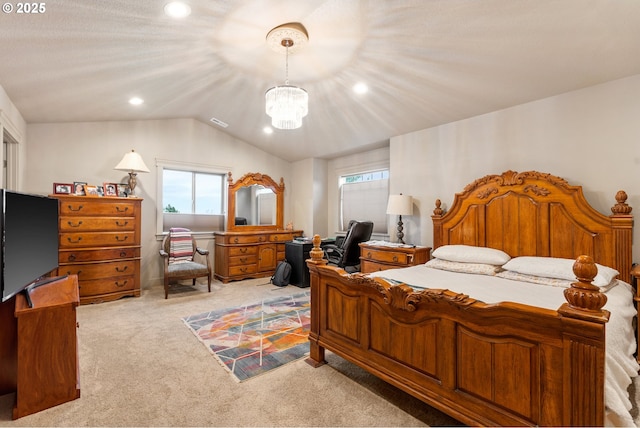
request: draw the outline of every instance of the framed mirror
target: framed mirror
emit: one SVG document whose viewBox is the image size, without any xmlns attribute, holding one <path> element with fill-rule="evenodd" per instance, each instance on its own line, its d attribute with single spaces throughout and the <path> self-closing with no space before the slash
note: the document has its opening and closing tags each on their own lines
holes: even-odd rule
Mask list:
<svg viewBox="0 0 640 428">
<path fill-rule="evenodd" d="M 285 189 L 283 178 L 277 184 L 270 176 L 259 173 L 248 173 L 234 183 L 231 172 L 228 173 L 228 205 L 227 230 L 231 231 L 283 229 L 284 188 Z"/>
</svg>

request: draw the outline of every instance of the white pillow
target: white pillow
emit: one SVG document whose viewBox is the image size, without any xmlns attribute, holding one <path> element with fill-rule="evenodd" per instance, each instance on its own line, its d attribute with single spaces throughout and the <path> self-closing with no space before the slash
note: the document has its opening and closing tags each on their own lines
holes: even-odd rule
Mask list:
<svg viewBox="0 0 640 428">
<path fill-rule="evenodd" d="M 564 288 L 570 288 L 572 283 L 577 281 L 575 280 L 571 281 L 564 279 L 536 276 L 523 274 L 513 271 L 505 271 L 497 272 L 495 276 L 502 278 L 520 282 L 527 282 L 541 285 L 545 285 Z M 618 284 L 619 280 L 613 280 L 606 286 L 600 286 L 600 292 L 605 293 Z"/>
<path fill-rule="evenodd" d="M 488 264 L 497 265 L 501 266 L 510 260 L 510 256 L 506 253 L 500 250 L 486 247 L 480 247 L 465 245 L 444 245 L 434 250 L 432 254 L 433 257 L 445 260 L 457 262 Z"/>
<path fill-rule="evenodd" d="M 502 270 L 500 266 L 490 264 L 472 263 L 457 262 L 434 258 L 425 263 L 425 266 L 436 269 L 454 272 L 487 275 L 493 276 L 498 272 Z"/>
<path fill-rule="evenodd" d="M 570 259 L 546 257 L 523 256 L 511 259 L 510 261 L 503 265 L 503 269 L 516 272 L 527 275 L 541 276 L 551 278 L 565 279 L 571 281 L 576 281 L 576 277 L 573 271 L 573 266 L 576 260 Z M 598 272 L 592 284 L 602 287 L 608 286 L 619 273 L 617 270 L 598 264 L 596 264 Z"/>
</svg>

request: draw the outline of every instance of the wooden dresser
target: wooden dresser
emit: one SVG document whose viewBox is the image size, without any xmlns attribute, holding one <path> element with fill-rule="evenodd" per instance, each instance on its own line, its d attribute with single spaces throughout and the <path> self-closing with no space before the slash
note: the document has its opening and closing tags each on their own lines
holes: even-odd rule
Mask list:
<svg viewBox="0 0 640 428">
<path fill-rule="evenodd" d="M 95 197 L 52 195 L 60 200 L 59 231 L 59 275 L 77 275 L 79 280 L 80 303 L 84 304 L 115 300 L 125 296 L 140 296 L 141 216 L 141 198 Z"/>
<path fill-rule="evenodd" d="M 365 243 L 360 244 L 361 252 L 361 273 L 369 273 L 394 268 L 413 266 L 425 263 L 430 259 L 431 247 L 421 247 L 376 245 Z"/>
<path fill-rule="evenodd" d="M 234 280 L 271 276 L 275 271 L 277 262 L 285 259 L 285 242 L 290 241 L 296 237 L 302 236 L 302 230 L 268 230 L 266 231 L 245 231 L 215 232 L 215 277 L 224 283 Z"/>
</svg>

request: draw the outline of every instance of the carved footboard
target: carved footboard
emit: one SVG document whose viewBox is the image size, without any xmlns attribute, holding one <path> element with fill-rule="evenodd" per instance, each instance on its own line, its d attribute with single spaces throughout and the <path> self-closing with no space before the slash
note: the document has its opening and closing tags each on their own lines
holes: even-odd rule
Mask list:
<svg viewBox="0 0 640 428">
<path fill-rule="evenodd" d="M 585 256 L 579 257 L 573 269 L 580 280 L 564 293 L 568 302 L 555 311 L 511 303 L 488 305 L 463 295 L 444 290 L 426 290 L 418 292 L 403 284 L 392 285 L 380 278 L 372 279 L 359 274 L 349 275 L 337 268 L 325 266 L 320 249 L 315 248 L 308 263 L 311 275 L 311 349 L 309 362 L 315 365 L 324 364 L 324 350 L 328 349 L 436 408 L 469 425 L 541 425 L 568 426 L 603 425 L 604 418 L 605 325 L 610 313 L 601 309 L 607 299 L 591 282 L 597 272 L 592 259 Z"/>
</svg>

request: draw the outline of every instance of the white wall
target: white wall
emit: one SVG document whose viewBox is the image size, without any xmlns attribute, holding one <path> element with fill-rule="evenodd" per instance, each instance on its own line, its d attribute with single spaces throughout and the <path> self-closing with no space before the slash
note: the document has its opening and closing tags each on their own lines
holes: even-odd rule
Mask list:
<svg viewBox="0 0 640 428">
<path fill-rule="evenodd" d="M 138 174 L 137 196 L 144 198 L 142 218 L 142 287 L 161 282 L 162 266 L 158 251 L 160 244 L 156 236 L 157 193 L 156 178 L 156 159 L 186 162 L 219 167 L 224 171 L 232 171 L 234 181 L 251 172 L 259 172 L 270 175 L 277 183 L 283 176 L 285 183 L 285 220 L 293 217 L 288 189 L 292 179 L 289 163 L 260 150 L 198 121 L 190 119 L 163 120 L 42 124 L 27 124 L 28 149 L 25 169 L 29 171 L 24 188 L 27 192 L 45 194 L 52 193 L 52 183 L 57 182 L 71 183 L 75 181 L 84 181 L 90 184 L 101 184 L 105 182 L 126 182 L 127 174 L 113 169 L 125 153 L 133 149 L 140 153 L 151 172 Z M 208 248 L 213 256 L 213 240 L 202 241 L 198 243 Z"/>
<path fill-rule="evenodd" d="M 310 159 L 294 162 L 292 167 L 294 178 L 292 185 L 292 190 L 293 218 L 295 219 L 294 228 L 303 230 L 306 236 L 312 236 L 317 233 L 323 237 L 328 236 L 327 225 L 327 212 L 326 208 L 327 192 L 327 161 L 322 159 Z"/>
<path fill-rule="evenodd" d="M 476 117 L 392 138 L 390 145 L 391 190 L 404 189 L 415 197 L 414 216 L 404 218 L 406 242 L 431 246 L 433 238 L 431 216 L 436 198 L 441 199 L 445 207 L 451 206 L 455 192 L 461 191 L 465 185 L 487 174 L 498 174 L 510 169 L 516 171 L 538 170 L 559 176 L 573 184 L 582 185 L 587 201 L 602 213 L 609 214 L 617 190 L 625 190 L 629 196 L 627 203 L 634 207 L 634 214 L 640 214 L 640 74 L 630 77 L 544 99 Z M 640 227 L 636 227 L 634 235 L 634 261 L 640 261 Z"/>
</svg>

